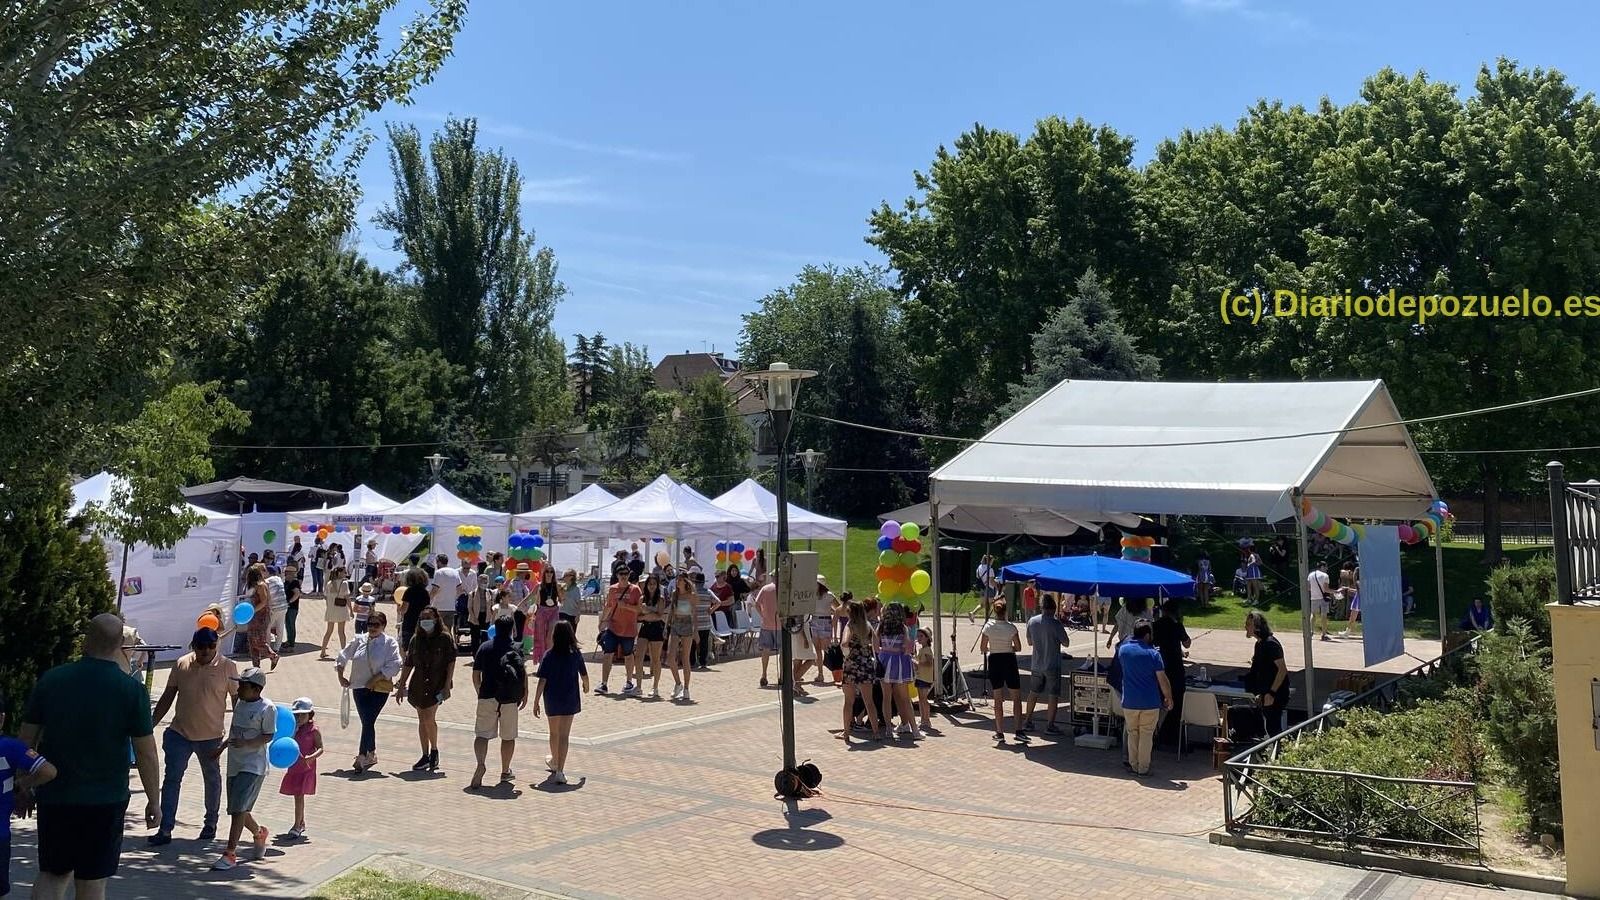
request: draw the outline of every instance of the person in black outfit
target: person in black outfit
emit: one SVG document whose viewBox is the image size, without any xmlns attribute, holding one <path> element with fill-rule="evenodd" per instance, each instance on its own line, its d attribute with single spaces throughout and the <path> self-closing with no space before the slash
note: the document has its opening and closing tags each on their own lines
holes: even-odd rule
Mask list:
<svg viewBox="0 0 1600 900">
<path fill-rule="evenodd" d="M 1245 633 L 1256 640 L 1249 671 L 1246 678 L 1246 689 L 1256 696 L 1265 731 L 1265 736 L 1277 735 L 1284 730 L 1284 715 L 1289 693 L 1288 675 L 1282 646 L 1274 635 L 1271 627 L 1262 612 L 1252 611 L 1246 614 Z"/>
<path fill-rule="evenodd" d="M 1170 685 L 1172 697 L 1172 708 L 1164 718 L 1156 735 L 1157 743 L 1163 745 L 1181 740 L 1182 707 L 1185 690 L 1184 653 L 1191 645 L 1191 639 L 1179 617 L 1180 605 L 1179 600 L 1169 599 L 1160 606 L 1160 615 L 1153 624 L 1153 642 L 1163 658 L 1163 667 Z"/>
<path fill-rule="evenodd" d="M 627 566 L 631 573 L 634 584 L 642 584 L 642 577 L 645 571 L 646 567 L 645 563 L 639 551 L 635 549 L 631 552 L 631 556 L 627 563 Z"/>
</svg>

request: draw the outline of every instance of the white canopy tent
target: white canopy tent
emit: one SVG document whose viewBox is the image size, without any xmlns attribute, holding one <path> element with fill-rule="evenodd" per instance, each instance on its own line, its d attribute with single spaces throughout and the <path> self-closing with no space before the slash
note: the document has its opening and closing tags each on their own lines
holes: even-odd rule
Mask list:
<svg viewBox="0 0 1600 900">
<path fill-rule="evenodd" d="M 1140 516 L 1122 513 L 1094 514 L 1055 511 L 1046 509 L 1000 508 L 969 505 L 944 504 L 940 509 L 939 530 L 957 536 L 980 535 L 985 537 L 1022 536 L 1045 542 L 1069 538 L 1081 530 L 1098 532 L 1105 522 L 1131 528 L 1141 524 Z M 930 504 L 920 503 L 878 516 L 880 521 L 914 522 L 919 524 L 930 523 Z M 1105 519 L 1101 522 L 1095 518 L 1103 515 Z"/>
<path fill-rule="evenodd" d="M 1242 516 L 1274 521 L 1297 516 L 1303 498 L 1330 516 L 1405 520 L 1422 514 L 1436 495 L 1433 484 L 1383 382 L 1371 382 L 1213 383 L 1063 381 L 953 458 L 930 476 L 930 506 L 936 514 L 946 505 L 1077 511 L 1069 514 L 1108 519 L 1116 513 Z M 1301 528 L 1299 559 L 1306 666 L 1306 704 L 1312 703 L 1313 668 L 1305 538 Z M 1444 629 L 1442 563 L 1439 568 L 1441 635 Z M 934 565 L 936 614 L 938 600 L 937 569 Z"/>
<path fill-rule="evenodd" d="M 546 551 L 552 566 L 559 571 L 570 567 L 584 574 L 595 560 L 591 560 L 591 550 L 602 551 L 604 541 L 584 541 L 557 543 L 549 540 L 548 533 L 553 520 L 563 516 L 588 512 L 606 507 L 618 502 L 619 498 L 598 484 L 590 484 L 574 495 L 556 503 L 512 516 L 512 528 L 537 529 L 547 537 Z"/>
<path fill-rule="evenodd" d="M 426 524 L 422 522 L 404 521 L 404 516 L 387 517 L 387 513 L 398 506 L 397 502 L 362 483 L 348 491 L 348 502 L 336 506 L 296 511 L 287 514 L 286 521 L 291 540 L 296 533 L 301 536 L 303 546 L 309 555 L 315 536 L 297 531 L 295 525 L 346 525 L 346 531 L 329 533 L 325 545 L 338 544 L 342 546 L 347 561 L 354 562 L 359 558 L 354 551 L 357 540 L 376 540 L 379 558 L 395 562 L 403 561 L 420 543 L 425 535 L 381 532 L 381 525 Z M 359 569 L 352 569 L 352 574 L 359 579 Z"/>
<path fill-rule="evenodd" d="M 509 530 L 510 518 L 508 514 L 479 507 L 458 497 L 439 484 L 435 484 L 417 497 L 383 512 L 385 519 L 395 518 L 406 524 L 429 525 L 434 533 L 431 552 L 436 555 L 442 554 L 456 561 L 457 527 L 462 526 L 474 526 L 483 528 L 482 541 L 483 552 L 504 551 Z"/>
<path fill-rule="evenodd" d="M 759 516 L 723 509 L 690 488 L 662 475 L 638 491 L 608 506 L 549 519 L 547 540 L 631 538 L 658 536 L 676 541 L 714 539 L 733 533 L 766 534 L 767 521 Z"/>
<path fill-rule="evenodd" d="M 768 527 L 762 532 L 738 532 L 728 536 L 736 538 L 759 535 L 761 540 L 776 540 L 778 503 L 775 495 L 753 479 L 748 478 L 710 501 L 720 508 L 762 519 Z M 839 590 L 847 590 L 847 540 L 848 524 L 844 520 L 828 518 L 790 503 L 787 507 L 788 528 L 790 539 L 812 539 L 837 540 L 841 542 L 841 568 Z"/>
<path fill-rule="evenodd" d="M 208 604 L 217 603 L 231 614 L 239 563 L 240 518 L 187 504 L 188 510 L 204 517 L 204 522 L 193 527 L 173 548 L 162 549 L 138 543 L 125 548 L 113 535 L 100 534 L 107 553 L 108 578 L 122 589 L 122 614 L 148 644 L 186 647 L 193 634 L 197 617 Z M 80 515 L 90 503 L 112 508 L 119 489 L 126 489 L 123 480 L 103 471 L 75 485 L 69 515 Z M 174 659 L 186 649 L 159 654 L 157 659 Z"/>
</svg>

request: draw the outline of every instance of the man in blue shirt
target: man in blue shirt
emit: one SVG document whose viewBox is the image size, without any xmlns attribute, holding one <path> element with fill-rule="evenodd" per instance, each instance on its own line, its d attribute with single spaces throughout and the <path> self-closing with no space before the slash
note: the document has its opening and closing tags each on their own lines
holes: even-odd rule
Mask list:
<svg viewBox="0 0 1600 900">
<path fill-rule="evenodd" d="M 1171 686 L 1165 674 L 1162 655 L 1152 644 L 1152 625 L 1148 622 L 1140 622 L 1134 629 L 1132 640 L 1125 641 L 1117 650 L 1117 658 L 1122 674 L 1122 704 L 1125 729 L 1124 740 L 1128 750 L 1128 766 L 1137 775 L 1149 775 L 1153 741 L 1160 710 L 1172 708 Z"/>
</svg>

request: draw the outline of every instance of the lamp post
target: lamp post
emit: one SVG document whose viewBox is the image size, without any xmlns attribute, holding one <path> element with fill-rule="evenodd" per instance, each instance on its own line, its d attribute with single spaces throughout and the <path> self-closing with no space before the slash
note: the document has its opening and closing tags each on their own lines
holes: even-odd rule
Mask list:
<svg viewBox="0 0 1600 900">
<path fill-rule="evenodd" d="M 815 472 L 823 456 L 821 452 L 810 448 L 798 454 L 800 458 L 806 473 L 806 510 L 812 510 L 814 506 L 813 488 L 815 479 Z M 806 549 L 811 550 L 813 546 L 812 539 L 808 537 Z"/>
<path fill-rule="evenodd" d="M 778 450 L 776 503 L 777 507 L 777 544 L 780 557 L 788 552 L 788 445 L 796 395 L 801 381 L 816 375 L 817 371 L 793 369 L 783 362 L 773 362 L 768 370 L 747 374 L 747 378 L 764 385 L 764 399 L 772 424 Z M 780 649 L 781 721 L 784 767 L 786 772 L 796 768 L 794 709 L 794 681 L 791 631 L 794 625 L 794 610 L 787 609 Z"/>
<path fill-rule="evenodd" d="M 439 480 L 443 464 L 446 457 L 436 452 L 424 458 L 429 464 L 432 478 L 436 484 Z"/>
</svg>

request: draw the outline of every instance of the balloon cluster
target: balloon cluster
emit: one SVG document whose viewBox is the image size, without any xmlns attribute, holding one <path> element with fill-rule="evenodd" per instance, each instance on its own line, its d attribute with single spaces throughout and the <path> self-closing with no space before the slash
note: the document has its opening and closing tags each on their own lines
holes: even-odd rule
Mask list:
<svg viewBox="0 0 1600 900">
<path fill-rule="evenodd" d="M 1157 540 L 1152 536 L 1125 535 L 1120 541 L 1122 559 L 1134 561 L 1149 562 L 1151 558 L 1151 549 Z"/>
<path fill-rule="evenodd" d="M 1361 523 L 1348 524 L 1323 514 L 1303 498 L 1301 504 L 1301 520 L 1308 528 L 1329 539 L 1345 545 L 1353 545 L 1366 537 L 1366 527 Z M 1446 519 L 1452 518 L 1446 503 L 1436 499 L 1422 517 L 1411 523 L 1401 523 L 1398 528 L 1399 539 L 1404 544 L 1410 545 L 1429 540 L 1440 531 Z"/>
<path fill-rule="evenodd" d="M 456 527 L 457 537 L 457 559 L 471 565 L 476 565 L 481 556 L 482 548 L 482 528 L 478 526 L 460 525 Z"/>
<path fill-rule="evenodd" d="M 511 534 L 508 538 L 508 561 L 506 565 L 508 572 L 521 568 L 530 570 L 536 575 L 540 574 L 544 566 L 545 553 L 542 549 L 546 542 L 537 529 L 525 529 Z"/>
<path fill-rule="evenodd" d="M 729 564 L 738 564 L 740 560 L 753 561 L 756 555 L 754 548 L 746 548 L 742 542 L 717 541 L 715 545 L 716 555 L 716 562 L 720 568 Z"/>
<path fill-rule="evenodd" d="M 931 575 L 920 568 L 921 556 L 920 527 L 914 523 L 900 523 L 890 520 L 883 523 L 877 544 L 880 554 L 875 573 L 878 580 L 877 593 L 880 601 L 898 597 L 912 598 L 926 594 L 931 586 Z"/>
<path fill-rule="evenodd" d="M 276 768 L 288 768 L 300 760 L 301 752 L 295 737 L 296 725 L 292 708 L 287 704 L 276 704 L 276 711 L 274 737 L 268 748 L 268 762 Z"/>
<path fill-rule="evenodd" d="M 431 525 L 405 525 L 375 524 L 362 528 L 353 529 L 347 524 L 315 523 L 291 523 L 289 527 L 291 531 L 313 534 L 324 540 L 332 533 L 346 533 L 355 530 L 362 530 L 372 533 L 395 534 L 430 534 L 433 529 Z"/>
</svg>

